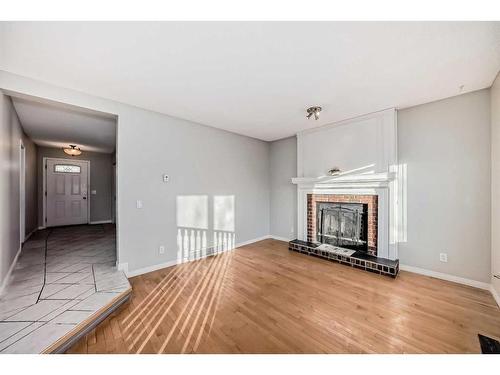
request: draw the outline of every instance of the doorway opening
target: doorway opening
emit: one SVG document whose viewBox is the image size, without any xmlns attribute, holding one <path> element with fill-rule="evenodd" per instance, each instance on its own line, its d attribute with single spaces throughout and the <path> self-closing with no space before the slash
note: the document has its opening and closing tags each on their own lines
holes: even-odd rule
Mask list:
<svg viewBox="0 0 500 375">
<path fill-rule="evenodd" d="M 116 115 L 34 97 L 12 94 L 10 97 L 25 136 L 19 145 L 20 189 L 19 207 L 20 213 L 20 243 L 26 242 L 27 234 L 35 231 L 48 230 L 53 231 L 60 227 L 71 226 L 94 226 L 93 230 L 102 231 L 113 237 L 112 241 L 115 245 L 116 231 L 116 149 L 117 119 Z M 76 145 L 72 151 L 69 145 Z M 118 255 L 115 246 L 116 259 Z"/>
</svg>

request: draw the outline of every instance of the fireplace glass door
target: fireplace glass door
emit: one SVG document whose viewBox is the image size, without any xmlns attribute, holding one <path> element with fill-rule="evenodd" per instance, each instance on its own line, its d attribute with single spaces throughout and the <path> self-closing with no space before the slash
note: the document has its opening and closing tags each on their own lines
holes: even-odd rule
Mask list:
<svg viewBox="0 0 500 375">
<path fill-rule="evenodd" d="M 318 242 L 329 244 L 336 246 L 355 250 L 368 251 L 368 217 L 367 213 L 368 209 L 368 205 L 359 203 L 343 203 L 317 202 L 317 231 L 316 238 Z"/>
</svg>

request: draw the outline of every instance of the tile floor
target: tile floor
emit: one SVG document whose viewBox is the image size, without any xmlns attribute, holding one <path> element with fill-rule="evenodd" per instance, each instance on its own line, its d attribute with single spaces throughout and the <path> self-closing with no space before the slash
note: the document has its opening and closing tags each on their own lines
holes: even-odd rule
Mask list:
<svg viewBox="0 0 500 375">
<path fill-rule="evenodd" d="M 84 225 L 80 226 L 62 227 L 38 231 L 25 243 L 8 285 L 0 299 L 0 353 L 40 353 L 56 341 L 78 327 L 78 325 L 116 298 L 130 290 L 130 284 L 123 272 L 116 269 L 115 264 L 116 260 L 115 229 L 113 225 Z"/>
</svg>

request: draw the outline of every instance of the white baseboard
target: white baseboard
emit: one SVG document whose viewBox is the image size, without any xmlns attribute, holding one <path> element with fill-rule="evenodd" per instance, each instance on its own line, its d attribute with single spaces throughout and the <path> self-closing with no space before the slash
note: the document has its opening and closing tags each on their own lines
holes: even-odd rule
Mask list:
<svg viewBox="0 0 500 375">
<path fill-rule="evenodd" d="M 130 271 L 128 269 L 128 263 L 121 263 L 117 265 L 117 269 L 124 271 L 127 277 L 132 277 L 140 275 L 179 264 L 183 263 L 185 262 L 175 260 L 162 263 L 157 264 L 145 267 Z M 242 242 L 235 245 L 235 249 L 237 248 L 267 239 L 272 237 L 269 235 L 268 235 Z M 195 260 L 203 259 L 203 257 L 200 257 Z"/>
<path fill-rule="evenodd" d="M 112 220 L 102 220 L 100 221 L 90 221 L 89 223 L 90 225 L 103 224 L 112 223 Z"/>
<path fill-rule="evenodd" d="M 145 267 L 131 271 L 128 271 L 128 263 L 124 264 L 127 266 L 123 270 L 125 273 L 127 277 L 132 277 L 136 276 L 155 271 L 161 269 L 173 266 L 178 264 L 178 263 L 175 259 L 174 261 L 170 261 L 163 263 L 157 264 L 150 266 Z"/>
<path fill-rule="evenodd" d="M 256 238 L 246 241 L 238 243 L 236 243 L 235 248 L 241 247 L 247 245 L 264 240 L 272 238 L 271 237 L 270 235 L 266 235 L 261 237 Z"/>
<path fill-rule="evenodd" d="M 494 287 L 493 284 L 490 284 L 490 292 L 495 300 L 495 301 L 500 309 L 500 296 Z"/>
<path fill-rule="evenodd" d="M 33 229 L 26 237 L 25 235 L 25 240 L 24 238 L 23 244 L 28 241 L 28 240 L 32 235 L 34 233 L 39 229 L 37 228 Z"/>
<path fill-rule="evenodd" d="M 4 291 L 10 280 L 10 278 L 19 257 L 21 253 L 22 247 L 20 246 L 15 257 L 14 258 L 12 263 L 11 264 L 7 273 L 2 281 L 0 288 L 0 297 Z"/>
<path fill-rule="evenodd" d="M 273 235 L 270 235 L 270 239 L 271 237 L 272 239 L 286 242 L 290 242 L 292 239 L 287 238 Z"/>
<path fill-rule="evenodd" d="M 416 267 L 400 264 L 400 270 L 402 270 L 436 278 L 457 283 L 466 285 L 486 290 L 491 290 L 490 287 L 491 284 L 483 282 L 465 278 L 443 273 L 433 271 Z"/>
<path fill-rule="evenodd" d="M 128 272 L 128 263 L 118 263 L 118 261 L 117 260 L 116 265 L 117 269 L 123 271 L 126 275 Z"/>
</svg>

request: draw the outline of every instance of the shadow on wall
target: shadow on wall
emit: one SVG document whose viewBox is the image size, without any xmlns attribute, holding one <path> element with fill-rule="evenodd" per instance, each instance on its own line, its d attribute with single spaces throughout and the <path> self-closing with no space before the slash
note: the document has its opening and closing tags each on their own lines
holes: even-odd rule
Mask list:
<svg viewBox="0 0 500 375">
<path fill-rule="evenodd" d="M 195 260 L 224 251 L 230 250 L 235 247 L 235 199 L 234 195 L 221 195 L 213 196 L 211 200 L 208 195 L 186 195 L 182 196 L 177 196 L 176 208 L 177 220 L 177 259 L 178 263 Z"/>
</svg>

